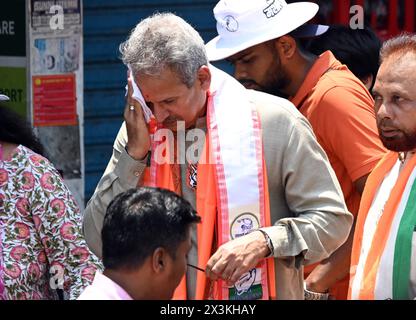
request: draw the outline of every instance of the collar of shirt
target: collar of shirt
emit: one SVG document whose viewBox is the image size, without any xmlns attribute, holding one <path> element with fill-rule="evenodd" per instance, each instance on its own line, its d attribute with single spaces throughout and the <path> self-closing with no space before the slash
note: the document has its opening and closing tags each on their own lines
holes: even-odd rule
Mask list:
<svg viewBox="0 0 416 320">
<path fill-rule="evenodd" d="M 101 273 L 97 271 L 95 275 L 94 280 L 91 286 L 109 298 L 113 300 L 133 300 L 129 295 L 123 288 L 106 276 Z M 94 297 L 90 298 L 94 299 Z"/>
<path fill-rule="evenodd" d="M 301 86 L 294 97 L 290 100 L 298 109 L 301 103 L 317 84 L 322 75 L 326 73 L 330 69 L 342 69 L 346 67 L 339 62 L 332 53 L 331 51 L 323 52 L 315 62 L 312 67 L 309 71 Z"/>
</svg>

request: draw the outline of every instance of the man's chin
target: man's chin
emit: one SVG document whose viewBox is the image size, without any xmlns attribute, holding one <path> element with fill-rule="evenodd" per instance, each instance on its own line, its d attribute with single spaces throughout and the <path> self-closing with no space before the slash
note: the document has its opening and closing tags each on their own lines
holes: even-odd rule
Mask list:
<svg viewBox="0 0 416 320">
<path fill-rule="evenodd" d="M 179 122 L 169 123 L 163 124 L 163 128 L 167 130 L 169 130 L 175 133 L 179 131 L 183 131 L 188 129 L 192 127 L 194 125 L 191 123 L 186 123 L 183 121 L 177 121 Z"/>
<path fill-rule="evenodd" d="M 263 88 L 255 84 L 244 84 L 244 87 L 249 90 L 264 91 Z"/>
<path fill-rule="evenodd" d="M 268 94 L 276 96 L 281 98 L 288 99 L 289 97 L 288 95 L 279 90 L 275 88 L 264 88 L 262 91 Z"/>
<path fill-rule="evenodd" d="M 416 141 L 409 141 L 401 139 L 390 139 L 382 137 L 380 137 L 381 140 L 384 146 L 389 150 L 395 152 L 405 152 L 414 151 L 416 148 Z"/>
</svg>

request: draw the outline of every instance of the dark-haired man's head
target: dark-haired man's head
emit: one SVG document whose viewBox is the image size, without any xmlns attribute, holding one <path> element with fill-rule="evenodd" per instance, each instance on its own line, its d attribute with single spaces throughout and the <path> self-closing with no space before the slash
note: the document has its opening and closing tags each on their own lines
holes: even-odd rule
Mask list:
<svg viewBox="0 0 416 320">
<path fill-rule="evenodd" d="M 332 25 L 326 33 L 310 41 L 308 49 L 318 56 L 329 49 L 339 61 L 347 66 L 355 76 L 361 80 L 370 91 L 372 89 L 379 67 L 379 54 L 381 47 L 381 41 L 375 33 L 369 26 L 362 29 L 352 29 L 347 26 L 341 25 Z"/>
<path fill-rule="evenodd" d="M 145 187 L 138 189 L 131 189 L 119 195 L 110 203 L 105 216 L 102 232 L 103 256 L 103 263 L 106 269 L 104 273 L 121 286 L 133 299 L 170 299 L 184 274 L 186 270 L 187 260 L 187 254 L 191 247 L 190 232 L 192 225 L 200 222 L 200 218 L 188 202 L 174 193 L 166 190 Z"/>
<path fill-rule="evenodd" d="M 416 148 L 416 85 L 416 35 L 401 35 L 384 43 L 380 54 L 381 62 L 380 68 L 373 91 L 375 98 L 375 108 L 379 133 L 381 139 L 386 148 L 393 151 L 400 152 L 414 151 Z"/>
</svg>

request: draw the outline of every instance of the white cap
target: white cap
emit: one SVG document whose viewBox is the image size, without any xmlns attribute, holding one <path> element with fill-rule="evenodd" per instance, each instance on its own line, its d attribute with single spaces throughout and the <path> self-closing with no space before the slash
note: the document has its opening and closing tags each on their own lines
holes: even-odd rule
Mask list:
<svg viewBox="0 0 416 320">
<path fill-rule="evenodd" d="M 313 18 L 317 14 L 319 7 L 317 4 L 309 2 L 299 2 L 288 4 L 283 0 L 221 0 L 214 8 L 214 15 L 217 21 L 217 30 L 219 35 L 206 44 L 206 48 L 209 60 L 214 61 L 224 59 L 250 47 L 285 35 L 297 29 Z M 323 28 L 305 28 L 297 30 L 299 36 L 315 36 L 321 34 L 327 30 L 327 26 L 322 26 Z"/>
<path fill-rule="evenodd" d="M 11 99 L 9 97 L 3 94 L 0 94 L 0 101 L 8 101 Z"/>
</svg>

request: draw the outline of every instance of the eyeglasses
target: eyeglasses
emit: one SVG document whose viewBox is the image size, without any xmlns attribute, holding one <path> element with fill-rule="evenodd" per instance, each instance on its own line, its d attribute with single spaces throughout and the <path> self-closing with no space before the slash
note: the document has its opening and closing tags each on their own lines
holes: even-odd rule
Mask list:
<svg viewBox="0 0 416 320">
<path fill-rule="evenodd" d="M 205 270 L 199 267 L 195 266 L 191 264 L 187 264 L 187 266 L 193 268 L 197 270 L 205 273 Z"/>
</svg>

